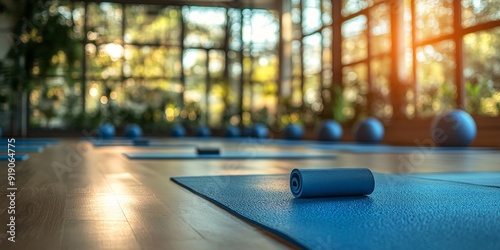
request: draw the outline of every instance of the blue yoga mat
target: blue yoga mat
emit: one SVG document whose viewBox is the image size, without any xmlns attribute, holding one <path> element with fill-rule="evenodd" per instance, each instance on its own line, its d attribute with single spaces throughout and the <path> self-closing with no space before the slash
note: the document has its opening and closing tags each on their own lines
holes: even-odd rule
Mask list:
<svg viewBox="0 0 500 250">
<path fill-rule="evenodd" d="M 500 187 L 500 172 L 474 172 L 470 173 L 447 173 L 425 174 L 411 174 L 410 176 L 422 178 L 439 180 L 446 181 L 459 182 L 471 184 L 487 186 L 496 187 Z"/>
<path fill-rule="evenodd" d="M 27 154 L 16 154 L 14 157 L 15 160 L 18 161 L 24 161 L 28 159 L 29 157 L 29 155 Z M 8 160 L 12 157 L 10 157 L 7 155 L 0 155 L 0 161 L 10 161 Z"/>
<path fill-rule="evenodd" d="M 307 154 L 296 152 L 266 152 L 256 153 L 234 152 L 223 152 L 217 155 L 207 154 L 186 153 L 182 153 L 152 152 L 140 152 L 136 153 L 124 153 L 130 159 L 153 159 L 157 160 L 159 159 L 170 160 L 191 159 L 189 160 L 198 159 L 286 159 L 290 160 L 297 159 L 332 159 L 336 156 L 332 154 Z"/>
<path fill-rule="evenodd" d="M 11 147 L 10 148 L 11 149 L 16 151 L 14 152 L 43 152 L 43 147 L 41 146 L 25 146 L 21 145 L 17 146 L 17 144 L 15 147 Z M 9 148 L 9 147 L 8 147 L 4 145 L 0 145 L 0 152 L 7 152 L 7 151 Z"/>
<path fill-rule="evenodd" d="M 264 228 L 302 248 L 315 249 L 500 249 L 500 189 L 498 188 L 396 175 L 374 174 L 375 182 L 375 189 L 371 195 L 363 196 L 312 198 L 294 198 L 290 190 L 290 175 L 237 176 L 176 177 L 172 180 L 195 193 L 217 204 L 241 218 Z"/>
<path fill-rule="evenodd" d="M 368 144 L 345 144 L 341 143 L 339 144 L 323 144 L 311 145 L 308 147 L 319 149 L 327 149 L 339 151 L 343 151 L 353 153 L 419 153 L 423 154 L 432 153 L 496 153 L 500 152 L 500 149 L 477 147 L 479 148 L 457 147 L 423 147 L 401 146 L 395 146 L 375 144 L 372 145 Z"/>
<path fill-rule="evenodd" d="M 168 148 L 192 148 L 197 146 L 194 144 L 189 144 L 169 143 L 153 142 L 135 143 L 132 141 L 105 141 L 101 140 L 93 143 L 93 146 L 98 147 L 120 146 L 142 147 L 147 147 Z"/>
<path fill-rule="evenodd" d="M 58 143 L 60 141 L 56 139 L 15 139 L 15 142 L 9 144 L 13 144 L 17 146 L 50 146 Z M 7 145 L 8 143 L 7 139 L 3 137 L 2 141 L 2 145 Z"/>
</svg>

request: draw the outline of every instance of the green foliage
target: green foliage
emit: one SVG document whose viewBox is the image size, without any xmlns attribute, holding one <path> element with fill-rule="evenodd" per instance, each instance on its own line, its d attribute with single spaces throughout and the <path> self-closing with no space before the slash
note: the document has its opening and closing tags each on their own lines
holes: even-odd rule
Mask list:
<svg viewBox="0 0 500 250">
<path fill-rule="evenodd" d="M 333 119 L 338 122 L 342 124 L 348 120 L 346 116 L 345 116 L 343 112 L 344 106 L 345 108 L 347 104 L 343 95 L 343 90 L 342 86 L 337 84 L 338 85 L 333 85 Z"/>
</svg>

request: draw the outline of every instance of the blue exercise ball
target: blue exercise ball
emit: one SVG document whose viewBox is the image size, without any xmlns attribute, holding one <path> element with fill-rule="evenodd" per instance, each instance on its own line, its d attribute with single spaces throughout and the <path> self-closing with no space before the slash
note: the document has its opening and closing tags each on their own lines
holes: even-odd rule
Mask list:
<svg viewBox="0 0 500 250">
<path fill-rule="evenodd" d="M 108 139 L 113 138 L 115 134 L 115 128 L 112 124 L 108 123 L 104 123 L 99 129 L 100 135 L 103 137 L 101 138 Z"/>
<path fill-rule="evenodd" d="M 455 147 L 466 147 L 475 139 L 477 131 L 477 127 L 475 122 L 473 118 L 466 112 L 462 110 L 458 109 L 443 114 L 435 117 L 431 124 L 431 135 L 433 140 L 436 144 L 440 146 Z"/>
<path fill-rule="evenodd" d="M 173 137 L 182 137 L 186 136 L 186 132 L 185 128 L 181 125 L 174 125 L 171 130 L 170 136 L 171 135 Z"/>
<path fill-rule="evenodd" d="M 196 132 L 196 136 L 199 137 L 209 137 L 211 136 L 211 132 L 210 128 L 203 126 L 201 127 L 199 127 Z"/>
<path fill-rule="evenodd" d="M 1 128 L 0 129 L 0 138 L 1 138 L 3 134 L 2 135 L 3 132 Z"/>
<path fill-rule="evenodd" d="M 257 138 L 261 139 L 264 138 L 268 138 L 269 136 L 269 130 L 267 126 L 263 124 L 257 123 L 252 128 L 251 136 Z"/>
<path fill-rule="evenodd" d="M 239 128 L 235 126 L 226 126 L 225 129 L 225 137 L 231 138 L 238 137 L 241 135 L 241 132 Z"/>
<path fill-rule="evenodd" d="M 371 117 L 364 119 L 359 122 L 354 126 L 353 131 L 353 136 L 357 142 L 368 143 L 377 143 L 383 140 L 384 134 L 384 128 L 382 124 L 378 119 Z"/>
<path fill-rule="evenodd" d="M 303 127 L 297 124 L 288 124 L 283 131 L 284 138 L 288 140 L 299 140 L 303 138 L 304 136 L 304 131 Z"/>
<path fill-rule="evenodd" d="M 322 124 L 318 132 L 318 140 L 323 141 L 339 141 L 341 138 L 343 134 L 343 130 L 340 124 L 337 122 L 333 120 L 327 120 L 322 123 Z"/>
<path fill-rule="evenodd" d="M 140 126 L 136 124 L 130 124 L 125 127 L 125 136 L 128 138 L 140 138 L 142 135 L 142 130 Z"/>
</svg>

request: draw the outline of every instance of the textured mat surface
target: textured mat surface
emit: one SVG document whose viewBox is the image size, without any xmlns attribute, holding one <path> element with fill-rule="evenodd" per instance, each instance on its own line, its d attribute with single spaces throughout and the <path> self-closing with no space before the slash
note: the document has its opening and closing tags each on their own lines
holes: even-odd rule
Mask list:
<svg viewBox="0 0 500 250">
<path fill-rule="evenodd" d="M 27 154 L 16 154 L 14 157 L 15 160 L 18 161 L 24 161 L 28 159 L 29 157 L 29 155 Z M 7 155 L 0 155 L 0 161 L 10 161 L 8 160 L 12 157 L 10 157 Z"/>
<path fill-rule="evenodd" d="M 417 153 L 421 154 L 436 153 L 499 153 L 500 151 L 499 149 L 491 148 L 475 148 L 453 147 L 421 147 L 401 146 L 379 145 L 373 144 L 375 145 L 360 144 L 340 143 L 338 144 L 319 144 L 311 145 L 308 147 L 319 149 L 326 149 L 349 152 L 352 153 Z"/>
<path fill-rule="evenodd" d="M 264 228 L 303 248 L 316 249 L 500 249 L 500 189 L 498 188 L 404 176 L 375 174 L 375 190 L 370 196 L 325 198 L 295 199 L 290 191 L 288 175 L 242 176 L 177 177 L 172 180 L 192 191 L 212 201 L 240 217 Z"/>
<path fill-rule="evenodd" d="M 298 152 L 271 152 L 251 153 L 229 152 L 222 152 L 220 155 L 202 154 L 199 155 L 195 153 L 177 153 L 155 152 L 141 152 L 139 153 L 125 153 L 124 155 L 131 159 L 192 159 L 259 159 L 287 159 L 291 160 L 296 159 L 332 159 L 336 156 L 332 154 L 306 154 Z"/>
<path fill-rule="evenodd" d="M 500 187 L 500 172 L 474 172 L 470 173 L 448 173 L 426 174 L 413 174 L 409 176 L 422 178 L 439 180 L 465 183 L 477 185 L 496 187 Z"/>
</svg>

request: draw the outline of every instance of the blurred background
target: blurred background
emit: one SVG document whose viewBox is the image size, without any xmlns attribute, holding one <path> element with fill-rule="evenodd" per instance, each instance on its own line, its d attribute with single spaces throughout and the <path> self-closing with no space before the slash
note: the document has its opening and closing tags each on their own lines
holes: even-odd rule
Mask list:
<svg viewBox="0 0 500 250">
<path fill-rule="evenodd" d="M 289 123 L 300 123 L 312 131 L 322 120 L 333 119 L 348 127 L 363 117 L 375 116 L 389 126 L 404 128 L 426 124 L 436 114 L 456 108 L 463 108 L 474 116 L 480 131 L 485 127 L 498 134 L 500 99 L 500 5 L 496 0 L 385 0 L 293 0 L 265 1 L 221 0 L 217 1 L 119 0 L 109 2 L 49 0 L 0 0 L 0 125 L 4 132 L 15 136 L 38 135 L 81 135 L 82 129 L 95 127 L 107 121 L 120 128 L 130 123 L 140 124 L 148 134 L 160 134 L 179 122 L 191 129 L 205 124 L 216 131 L 226 125 L 249 126 L 255 123 L 265 123 L 275 132 Z"/>
</svg>

